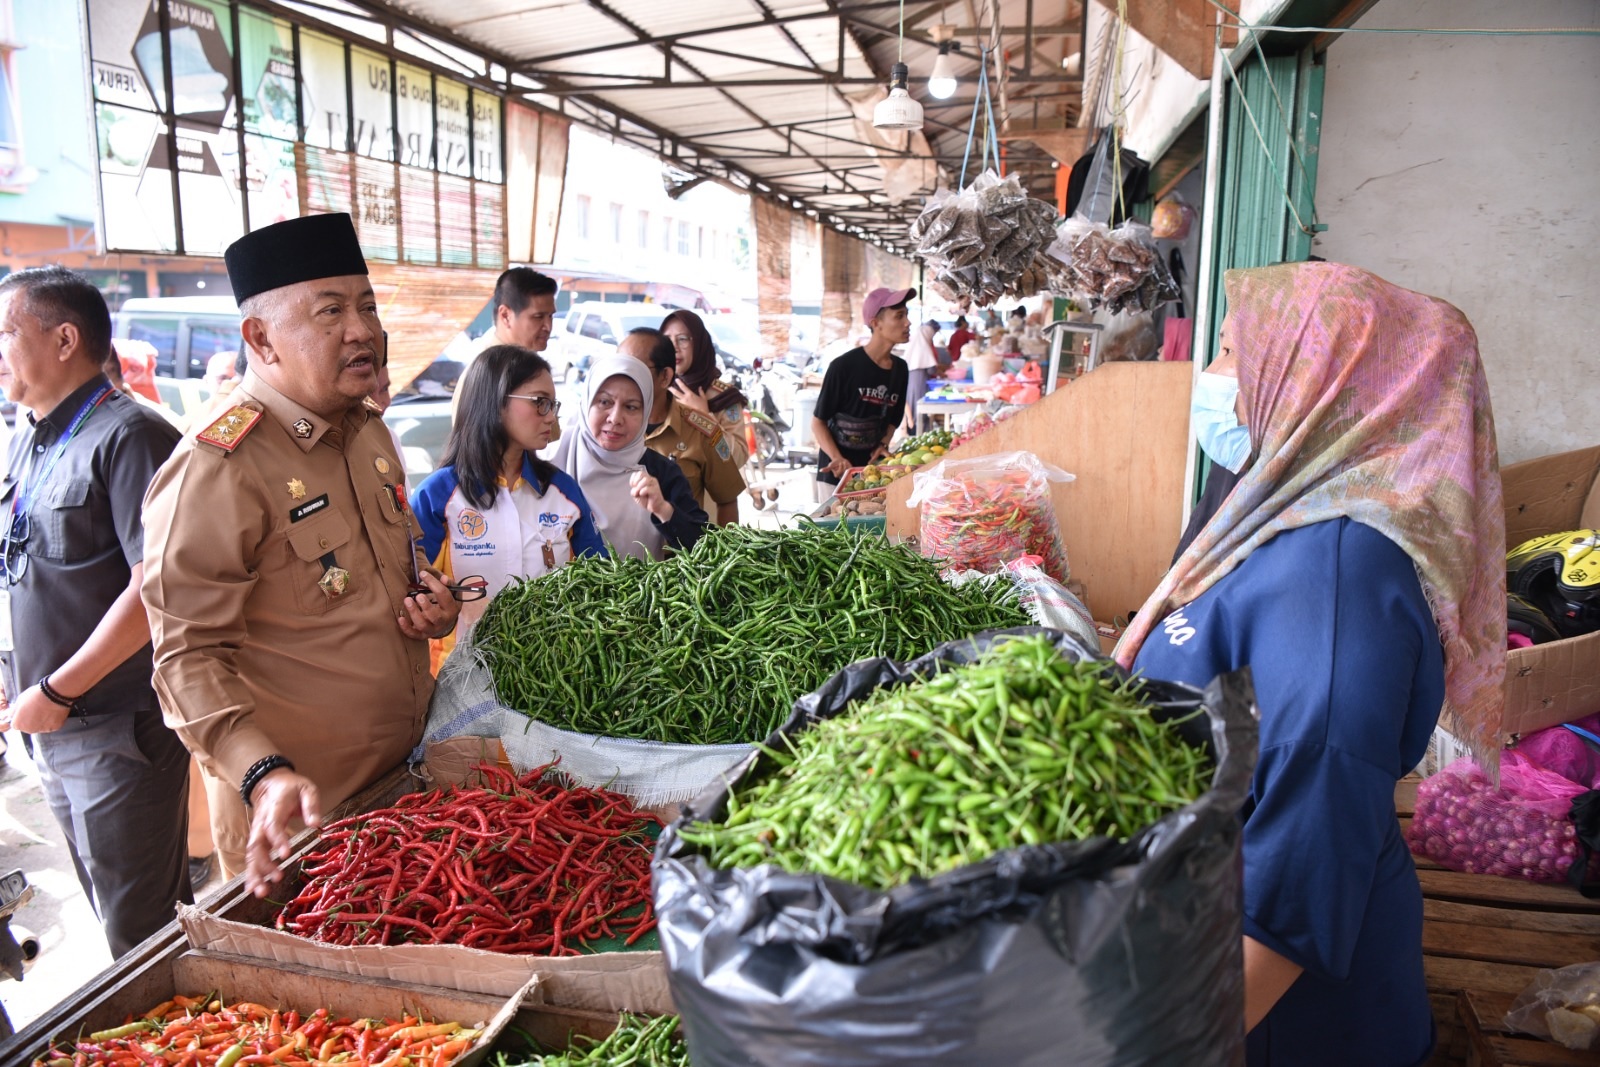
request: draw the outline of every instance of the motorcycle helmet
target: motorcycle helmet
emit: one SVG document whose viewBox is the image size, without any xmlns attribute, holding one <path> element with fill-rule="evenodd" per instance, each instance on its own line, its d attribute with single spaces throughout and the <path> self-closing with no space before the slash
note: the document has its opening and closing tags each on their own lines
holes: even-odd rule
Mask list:
<svg viewBox="0 0 1600 1067">
<path fill-rule="evenodd" d="M 1544 612 L 1562 637 L 1574 637 L 1600 630 L 1600 530 L 1586 529 L 1548 535 L 1524 542 L 1510 551 L 1507 557 L 1507 592 L 1519 595 Z"/>
<path fill-rule="evenodd" d="M 1508 632 L 1519 634 L 1535 645 L 1557 640 L 1562 636 L 1545 612 L 1525 598 L 1511 592 L 1507 597 L 1508 609 Z"/>
</svg>

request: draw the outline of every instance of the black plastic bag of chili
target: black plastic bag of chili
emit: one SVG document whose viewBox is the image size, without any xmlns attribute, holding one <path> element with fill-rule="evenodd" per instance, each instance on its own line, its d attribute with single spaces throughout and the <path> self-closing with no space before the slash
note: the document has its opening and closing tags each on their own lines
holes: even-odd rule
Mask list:
<svg viewBox="0 0 1600 1067">
<path fill-rule="evenodd" d="M 1181 727 L 1190 742 L 1209 746 L 1215 770 L 1209 791 L 1123 843 L 1104 838 L 1011 849 L 978 863 L 882 892 L 825 876 L 787 872 L 773 865 L 716 871 L 677 832 L 687 822 L 725 818 L 729 786 L 712 787 L 660 836 L 653 866 L 654 900 L 672 991 L 695 1067 L 862 1067 L 899 1064 L 1109 1067 L 1242 1065 L 1244 1057 L 1239 811 L 1248 793 L 1258 748 L 1253 690 L 1247 669 L 1214 679 L 1203 691 L 1181 684 L 1148 681 L 1144 696 L 1163 720 L 1205 710 Z M 969 661 L 1006 634 L 1044 634 L 1071 660 L 1102 658 L 1063 631 L 1021 627 L 949 643 L 906 665 L 876 658 L 855 663 L 801 700 L 767 747 L 884 686 L 897 686 Z M 729 774 L 732 786 L 772 774 L 773 760 L 759 751 Z"/>
</svg>

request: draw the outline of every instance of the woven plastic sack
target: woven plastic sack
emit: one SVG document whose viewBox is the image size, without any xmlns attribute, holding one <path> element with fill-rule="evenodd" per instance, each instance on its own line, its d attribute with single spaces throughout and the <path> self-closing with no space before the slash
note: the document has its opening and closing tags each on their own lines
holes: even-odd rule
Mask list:
<svg viewBox="0 0 1600 1067">
<path fill-rule="evenodd" d="M 1554 969 L 1541 970 L 1530 985 L 1516 999 L 1504 1018 L 1508 1028 L 1552 1040 L 1570 1049 L 1585 1050 L 1600 1050 L 1600 962 L 1591 962 Z"/>
<path fill-rule="evenodd" d="M 942 559 L 954 570 L 976 570 L 992 574 L 1025 554 L 1040 558 L 1044 572 L 1063 585 L 1070 577 L 1067 555 L 1052 499 L 1051 482 L 1071 482 L 1076 476 L 1047 464 L 1031 452 L 1019 451 L 967 459 L 944 460 L 913 475 L 914 487 L 907 503 L 920 507 L 919 549 L 924 557 Z"/>
<path fill-rule="evenodd" d="M 1000 574 L 989 574 L 973 570 L 948 572 L 943 576 L 955 586 L 971 581 L 1014 581 L 1018 587 L 1023 608 L 1035 622 L 1042 626 L 1067 632 L 1092 649 L 1099 647 L 1099 638 L 1091 612 L 1080 599 L 1042 570 L 1042 560 L 1035 556 L 1023 556 L 1008 563 Z"/>
<path fill-rule="evenodd" d="M 1414 817 L 1407 831 L 1407 843 L 1413 853 L 1427 857 L 1450 869 L 1544 882 L 1564 882 L 1580 851 L 1570 813 L 1573 799 L 1587 791 L 1584 787 L 1533 765 L 1515 750 L 1506 750 L 1500 760 L 1501 784 L 1498 790 L 1472 759 L 1458 760 L 1419 785 Z"/>
<path fill-rule="evenodd" d="M 1248 671 L 1217 679 L 1205 688 L 1150 682 L 1160 717 L 1180 717 L 1203 705 L 1208 718 L 1187 725 L 1209 735 L 1218 768 L 1208 793 L 1124 843 L 1102 838 L 1011 849 L 974 864 L 882 892 L 829 877 L 784 871 L 771 865 L 716 871 L 669 826 L 660 837 L 652 870 L 654 901 L 673 994 L 696 1067 L 971 1067 L 978 1064 L 1023 1067 L 1239 1067 L 1244 1063 L 1239 810 L 1248 792 L 1258 743 Z M 878 688 L 897 685 L 973 658 L 1002 635 L 1039 631 L 1008 630 L 950 643 L 907 665 L 876 658 L 856 663 L 801 700 L 780 734 L 802 731 L 814 719 L 834 716 Z M 724 817 L 730 785 L 719 785 L 689 804 L 684 819 Z M 1099 656 L 1059 631 L 1051 635 L 1062 654 L 1078 660 Z M 765 755 L 738 769 L 730 783 L 771 772 Z"/>
<path fill-rule="evenodd" d="M 428 747 L 456 737 L 498 739 L 513 769 L 519 774 L 555 761 L 577 785 L 612 790 L 645 807 L 660 808 L 691 799 L 716 783 L 754 751 L 753 744 L 687 745 L 576 733 L 547 725 L 499 702 L 491 673 L 476 653 L 470 633 L 463 638 L 440 671 L 422 740 L 407 759 L 415 772 L 424 779 Z M 1089 613 L 1071 593 L 1035 568 L 1022 566 L 1001 579 L 1016 582 L 1022 607 L 1038 623 L 1081 633 Z M 1098 648 L 1090 620 L 1087 641 Z"/>
</svg>

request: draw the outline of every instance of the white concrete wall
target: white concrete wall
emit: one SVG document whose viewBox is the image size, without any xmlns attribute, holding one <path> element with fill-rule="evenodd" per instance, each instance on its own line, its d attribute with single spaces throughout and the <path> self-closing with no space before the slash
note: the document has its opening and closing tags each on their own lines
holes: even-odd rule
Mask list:
<svg viewBox="0 0 1600 1067">
<path fill-rule="evenodd" d="M 1316 242 L 1316 254 L 1372 270 L 1395 283 L 1449 300 L 1463 310 L 1476 328 L 1493 398 L 1502 464 L 1600 443 L 1600 38 L 1446 36 L 1351 33 L 1329 48 L 1317 194 L 1318 217 L 1330 227 Z M 1360 23 L 1361 27 L 1600 27 L 1600 5 L 1593 0 L 1382 0 Z"/>
</svg>

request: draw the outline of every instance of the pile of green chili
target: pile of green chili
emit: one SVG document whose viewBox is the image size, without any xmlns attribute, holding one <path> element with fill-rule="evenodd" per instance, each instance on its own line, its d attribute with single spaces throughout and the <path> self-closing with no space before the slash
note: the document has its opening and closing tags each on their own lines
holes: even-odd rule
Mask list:
<svg viewBox="0 0 1600 1067">
<path fill-rule="evenodd" d="M 770 863 L 793 872 L 821 873 L 883 890 L 971 864 L 1007 848 L 1101 836 L 1126 839 L 1205 792 L 1212 763 L 1206 753 L 1184 742 L 1173 722 L 1158 723 L 1140 698 L 1138 681 L 1119 678 L 1102 663 L 1074 663 L 1061 656 L 1043 636 L 999 641 L 977 661 L 904 686 L 880 690 L 837 717 L 821 721 L 788 740 L 789 751 L 769 751 L 779 768 L 732 793 L 723 823 L 694 823 L 679 831 L 683 841 L 703 849 L 714 868 L 725 869 Z"/>
<path fill-rule="evenodd" d="M 622 1013 L 617 1030 L 601 1041 L 580 1036 L 574 1040 L 575 1048 L 561 1053 L 526 1056 L 509 1056 L 503 1053 L 498 1056 L 497 1067 L 691 1067 L 686 1047 L 677 1036 L 678 1016 L 668 1015 L 651 1018 Z"/>
<path fill-rule="evenodd" d="M 950 640 L 1029 622 L 1009 582 L 951 585 L 939 578 L 939 565 L 880 537 L 809 526 L 769 531 L 730 526 L 707 532 L 690 551 L 659 561 L 585 557 L 536 580 L 514 582 L 493 599 L 473 638 L 489 669 L 501 703 L 548 724 L 581 733 L 689 744 L 749 743 L 763 739 L 789 716 L 794 701 L 855 660 L 876 656 L 908 661 Z"/>
</svg>

